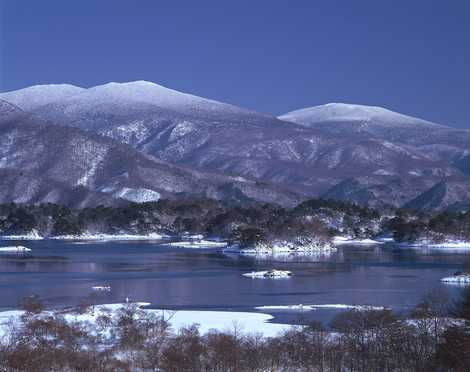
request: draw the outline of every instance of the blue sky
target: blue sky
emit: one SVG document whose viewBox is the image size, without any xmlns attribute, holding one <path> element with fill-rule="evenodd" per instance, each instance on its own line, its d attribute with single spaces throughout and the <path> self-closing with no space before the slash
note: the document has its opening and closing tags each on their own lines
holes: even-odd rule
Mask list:
<svg viewBox="0 0 470 372">
<path fill-rule="evenodd" d="M 219 1 L 83 0 L 79 1 L 49 0 L 0 0 L 0 91 L 12 90 L 35 84 L 65 82 L 87 87 L 111 81 L 149 80 L 179 90 L 261 111 L 277 114 L 304 107 L 331 102 L 345 102 L 378 105 L 447 125 L 470 128 L 470 0 L 354 1 Z"/>
</svg>

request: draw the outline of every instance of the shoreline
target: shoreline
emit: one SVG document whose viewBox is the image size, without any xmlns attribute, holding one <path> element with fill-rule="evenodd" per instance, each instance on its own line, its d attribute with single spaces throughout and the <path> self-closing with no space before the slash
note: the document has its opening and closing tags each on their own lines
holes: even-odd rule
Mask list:
<svg viewBox="0 0 470 372">
<path fill-rule="evenodd" d="M 292 247 L 287 247 L 283 249 L 278 243 L 274 244 L 272 248 L 262 247 L 265 249 L 247 249 L 237 250 L 230 246 L 224 240 L 209 240 L 204 237 L 195 239 L 191 236 L 183 235 L 168 235 L 164 233 L 133 234 L 127 233 L 110 234 L 106 233 L 85 233 L 78 235 L 41 236 L 36 230 L 30 233 L 14 235 L 0 235 L 0 241 L 41 241 L 46 240 L 70 242 L 75 241 L 79 242 L 94 241 L 102 242 L 113 241 L 152 241 L 172 239 L 179 239 L 174 242 L 167 243 L 168 246 L 183 247 L 192 248 L 198 246 L 210 246 L 222 248 L 226 247 L 227 251 L 233 253 L 243 253 L 247 254 L 275 252 L 277 253 L 298 252 L 333 252 L 337 246 L 369 246 L 382 245 L 386 244 L 406 248 L 433 248 L 440 249 L 459 250 L 463 251 L 470 250 L 470 241 L 451 239 L 437 243 L 428 240 L 424 240 L 416 242 L 399 242 L 395 241 L 391 238 L 371 238 L 357 239 L 341 236 L 333 236 L 330 247 L 302 248 L 292 249 Z"/>
</svg>

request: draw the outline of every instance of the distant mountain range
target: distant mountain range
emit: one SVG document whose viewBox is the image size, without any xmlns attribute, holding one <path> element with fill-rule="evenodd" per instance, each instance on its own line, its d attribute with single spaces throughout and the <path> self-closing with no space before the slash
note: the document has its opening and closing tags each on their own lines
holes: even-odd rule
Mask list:
<svg viewBox="0 0 470 372">
<path fill-rule="evenodd" d="M 87 89 L 66 85 L 42 85 L 0 94 L 0 171 L 5 173 L 4 186 L 0 192 L 0 201 L 10 200 L 32 202 L 51 200 L 79 206 L 128 200 L 143 201 L 189 194 L 236 200 L 260 200 L 289 206 L 308 197 L 334 198 L 377 207 L 387 205 L 437 209 L 466 208 L 470 202 L 470 131 L 455 129 L 397 113 L 378 107 L 335 103 L 298 110 L 277 117 L 175 91 L 150 82 L 138 81 L 129 83 L 111 83 Z M 29 185 L 23 194 L 19 185 Z"/>
</svg>

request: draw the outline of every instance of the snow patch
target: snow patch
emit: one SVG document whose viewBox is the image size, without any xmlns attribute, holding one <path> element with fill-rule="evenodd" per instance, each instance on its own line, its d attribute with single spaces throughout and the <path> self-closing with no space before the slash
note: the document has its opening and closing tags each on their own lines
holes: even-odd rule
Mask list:
<svg viewBox="0 0 470 372">
<path fill-rule="evenodd" d="M 161 197 L 160 193 L 149 189 L 143 188 L 136 188 L 138 189 L 128 188 L 124 187 L 113 193 L 114 197 L 120 198 L 134 202 L 139 203 L 149 202 L 154 201 L 158 201 Z"/>
</svg>

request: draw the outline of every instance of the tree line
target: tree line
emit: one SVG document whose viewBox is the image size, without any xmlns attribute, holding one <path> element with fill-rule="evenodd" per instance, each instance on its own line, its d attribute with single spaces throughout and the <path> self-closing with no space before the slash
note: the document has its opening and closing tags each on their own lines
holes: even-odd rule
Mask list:
<svg viewBox="0 0 470 372">
<path fill-rule="evenodd" d="M 248 244 L 259 241 L 274 239 L 288 239 L 304 235 L 312 235 L 326 239 L 334 235 L 369 238 L 384 234 L 391 234 L 398 242 L 413 242 L 424 238 L 436 242 L 450 238 L 470 240 L 470 212 L 442 212 L 389 209 L 377 210 L 341 201 L 317 199 L 306 200 L 290 210 L 275 205 L 259 203 L 231 204 L 204 198 L 184 198 L 176 200 L 161 200 L 157 202 L 141 203 L 133 203 L 123 206 L 110 207 L 101 205 L 92 208 L 72 209 L 62 205 L 51 204 L 25 205 L 12 203 L 0 205 L 0 234 L 24 234 L 36 229 L 42 236 L 63 235 L 78 235 L 84 233 L 120 233 L 143 234 L 154 232 L 173 234 L 189 233 L 211 235 Z"/>
<path fill-rule="evenodd" d="M 171 312 L 168 316 L 143 311 L 134 304 L 126 304 L 115 314 L 103 310 L 94 313 L 94 323 L 66 318 L 65 311 L 45 311 L 44 304 L 37 298 L 27 298 L 21 303 L 25 312 L 19 322 L 10 324 L 7 335 L 0 339 L 0 367 L 2 371 L 99 371 L 238 372 L 342 371 L 359 372 L 393 371 L 412 372 L 438 371 L 465 372 L 470 369 L 470 292 L 466 293 L 459 304 L 451 309 L 454 320 L 449 319 L 449 302 L 440 292 L 432 292 L 412 311 L 412 319 L 403 319 L 389 310 L 377 311 L 351 311 L 342 313 L 332 320 L 330 331 L 318 323 L 295 327 L 273 338 L 266 338 L 259 334 L 244 333 L 235 327 L 229 332 L 211 331 L 205 334 L 200 333 L 197 324 L 174 331 L 170 328 Z M 81 306 L 67 312 L 86 313 L 94 310 L 93 306 Z"/>
</svg>

